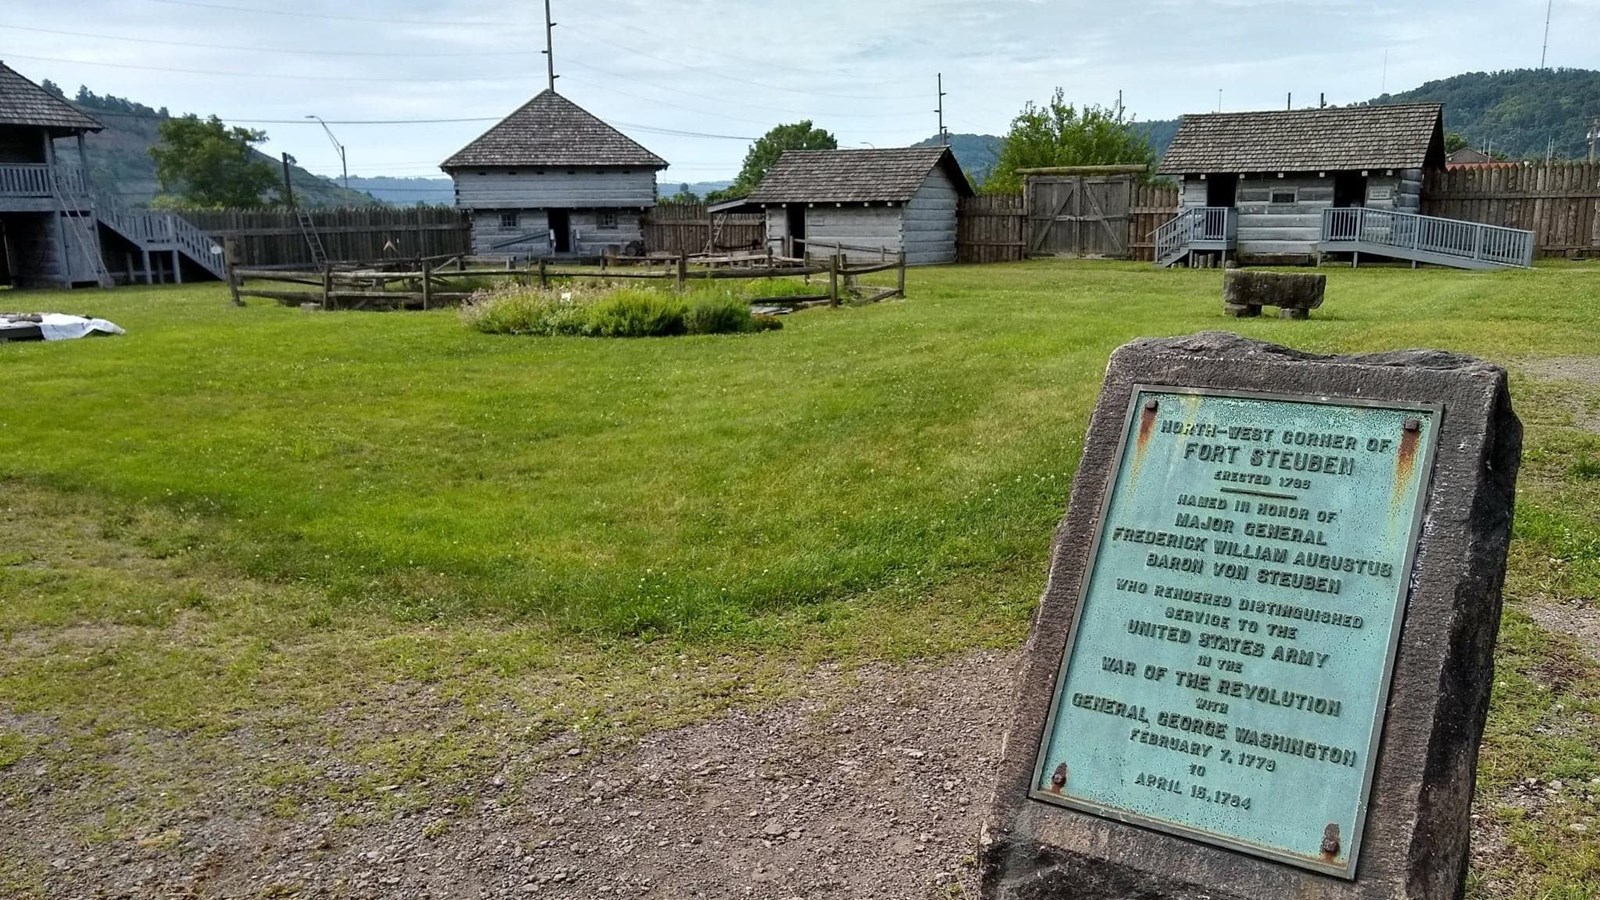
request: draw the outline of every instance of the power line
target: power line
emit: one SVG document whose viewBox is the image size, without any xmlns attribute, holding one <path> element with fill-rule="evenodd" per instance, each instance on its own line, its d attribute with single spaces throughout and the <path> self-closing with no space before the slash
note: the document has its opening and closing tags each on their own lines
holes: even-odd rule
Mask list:
<svg viewBox="0 0 1600 900">
<path fill-rule="evenodd" d="M 419 83 L 450 84 L 496 82 L 519 77 L 520 74 L 486 75 L 473 78 L 457 79 L 435 78 L 404 78 L 382 77 L 293 75 L 277 73 L 256 73 L 192 69 L 103 62 L 30 55 L 19 53 L 5 53 L 8 57 L 91 66 L 209 76 L 300 80 L 375 83 Z"/>
<path fill-rule="evenodd" d="M 589 35 L 582 29 L 567 25 L 568 30 L 591 42 L 608 48 L 625 50 L 633 54 L 687 70 L 700 72 L 737 83 L 808 96 L 826 97 L 834 99 L 873 101 L 896 101 L 917 99 L 911 95 L 892 97 L 848 95 L 796 89 L 723 74 L 707 67 L 697 66 L 660 56 L 616 41 L 612 38 Z M 815 77 L 819 73 L 790 69 L 800 73 Z"/>
<path fill-rule="evenodd" d="M 425 20 L 349 16 L 322 14 L 205 2 L 201 0 L 147 0 L 155 3 L 295 18 L 358 22 L 380 24 L 403 24 L 427 26 L 432 28 L 449 27 L 487 27 L 501 30 L 525 28 L 503 21 L 447 19 Z"/>
<path fill-rule="evenodd" d="M 433 58 L 522 57 L 529 55 L 526 51 L 496 51 L 449 53 L 360 51 L 356 50 L 323 50 L 219 44 L 209 44 L 184 41 L 175 41 L 67 31 L 63 30 L 0 24 L 1 29 L 140 44 L 187 47 L 191 48 L 246 51 L 258 53 L 276 53 L 304 55 L 351 56 L 394 58 Z"/>
<path fill-rule="evenodd" d="M 329 125 L 351 125 L 355 126 L 370 125 L 384 126 L 391 125 L 474 123 L 500 121 L 503 117 L 483 117 L 416 119 L 368 120 L 344 120 L 330 119 L 326 120 Z M 303 119 L 254 119 L 219 116 L 220 121 L 230 124 L 281 124 L 304 125 L 312 124 Z M 181 116 L 162 116 L 158 114 L 130 113 L 107 111 L 89 108 L 90 112 L 97 117 L 139 118 L 160 121 Z"/>
<path fill-rule="evenodd" d="M 814 118 L 856 118 L 860 119 L 913 118 L 921 117 L 922 113 L 843 113 L 796 109 L 772 106 L 761 106 L 761 110 L 778 114 L 806 116 Z M 728 98 L 703 94 L 665 86 L 660 84 L 647 84 L 649 88 L 724 104 Z M 567 64 L 582 69 L 626 81 L 637 80 L 625 75 L 569 59 Z"/>
</svg>

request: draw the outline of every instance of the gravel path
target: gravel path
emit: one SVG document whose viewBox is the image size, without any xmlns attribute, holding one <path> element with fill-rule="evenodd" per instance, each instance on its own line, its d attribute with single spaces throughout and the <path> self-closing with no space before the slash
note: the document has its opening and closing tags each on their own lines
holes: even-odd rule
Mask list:
<svg viewBox="0 0 1600 900">
<path fill-rule="evenodd" d="M 474 806 L 439 828 L 437 819 L 402 818 L 374 826 L 336 827 L 332 804 L 292 820 L 255 816 L 237 820 L 222 812 L 187 824 L 182 834 L 101 848 L 94 856 L 52 841 L 53 824 L 15 819 L 0 828 L 0 843 L 25 840 L 50 898 L 100 897 L 579 898 L 975 898 L 974 856 L 980 809 L 987 801 L 1010 697 L 1015 655 L 985 653 L 951 662 L 818 674 L 805 699 L 757 714 L 732 712 L 708 723 L 659 734 L 610 759 L 568 758 L 523 786 L 485 783 Z M 248 809 L 232 798 L 218 798 L 211 810 Z"/>
</svg>

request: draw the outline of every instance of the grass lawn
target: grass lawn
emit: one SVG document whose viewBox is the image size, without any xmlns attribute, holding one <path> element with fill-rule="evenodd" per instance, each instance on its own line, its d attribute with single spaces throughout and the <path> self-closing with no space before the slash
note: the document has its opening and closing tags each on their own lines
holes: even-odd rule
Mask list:
<svg viewBox="0 0 1600 900">
<path fill-rule="evenodd" d="M 1435 346 L 1505 362 L 1594 354 L 1600 343 L 1600 270 L 1570 265 L 1504 273 L 1329 268 L 1329 304 L 1309 322 L 1223 319 L 1217 271 L 1163 271 L 1141 264 L 1059 262 L 912 271 L 909 301 L 792 315 L 779 333 L 635 340 L 491 337 L 465 329 L 454 312 L 309 314 L 262 304 L 235 310 L 217 285 L 0 295 L 0 305 L 91 311 L 127 328 L 126 338 L 0 347 L 0 770 L 35 758 L 75 769 L 121 802 L 103 816 L 100 840 L 148 825 L 193 787 L 163 780 L 150 736 L 176 737 L 195 758 L 271 789 L 275 814 L 294 815 L 296 798 L 325 788 L 304 761 L 254 759 L 235 737 L 275 729 L 366 767 L 363 789 L 385 786 L 384 804 L 432 803 L 455 782 L 510 754 L 549 754 L 784 696 L 818 660 L 852 663 L 1015 645 L 1025 632 L 1108 352 L 1130 338 L 1223 328 L 1321 353 Z M 1535 628 L 1512 604 L 1481 788 L 1513 851 L 1477 873 L 1480 893 L 1568 900 L 1600 892 L 1600 784 L 1533 818 L 1501 796 L 1524 778 L 1600 779 L 1600 672 L 1565 639 Z M 1509 594 L 1533 603 L 1595 598 L 1600 582 L 1600 436 L 1578 427 L 1600 402 L 1600 384 L 1547 384 L 1517 377 L 1513 393 L 1529 433 Z M 396 705 L 430 691 L 437 719 L 396 733 L 381 728 Z M 0 860 L 0 888 L 30 876 Z"/>
</svg>

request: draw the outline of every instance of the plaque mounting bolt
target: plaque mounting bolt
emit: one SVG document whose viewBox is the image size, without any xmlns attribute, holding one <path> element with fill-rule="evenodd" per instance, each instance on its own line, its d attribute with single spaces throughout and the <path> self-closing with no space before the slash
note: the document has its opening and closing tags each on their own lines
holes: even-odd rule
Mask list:
<svg viewBox="0 0 1600 900">
<path fill-rule="evenodd" d="M 1148 399 L 1144 405 L 1144 410 L 1153 412 L 1159 408 L 1159 401 L 1155 399 Z"/>
<path fill-rule="evenodd" d="M 1404 424 L 1404 430 L 1408 432 L 1419 432 L 1422 428 L 1422 421 L 1417 418 L 1408 418 Z"/>
<path fill-rule="evenodd" d="M 1341 841 L 1340 828 L 1337 823 L 1328 823 L 1324 830 L 1320 850 L 1324 858 L 1329 861 L 1338 856 L 1341 849 Z"/>
</svg>

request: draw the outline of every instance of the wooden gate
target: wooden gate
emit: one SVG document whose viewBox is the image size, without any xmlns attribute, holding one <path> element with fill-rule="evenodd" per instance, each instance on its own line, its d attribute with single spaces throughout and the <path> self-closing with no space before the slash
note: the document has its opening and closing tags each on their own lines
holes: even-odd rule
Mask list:
<svg viewBox="0 0 1600 900">
<path fill-rule="evenodd" d="M 1027 253 L 1033 255 L 1121 258 L 1130 258 L 1129 233 L 1135 175 L 1028 175 L 1025 184 L 1025 206 L 1028 218 Z"/>
</svg>

